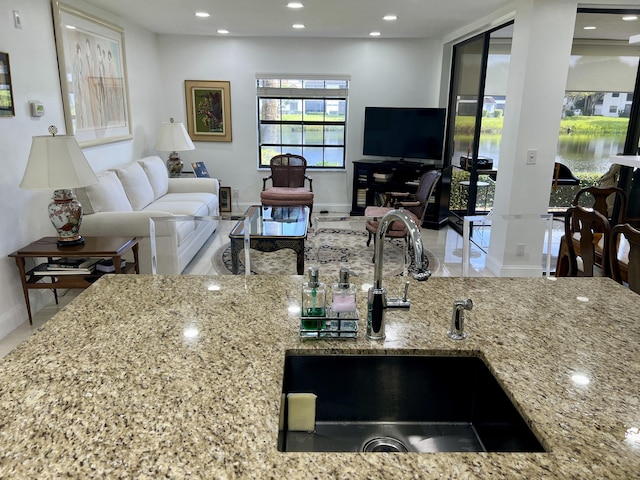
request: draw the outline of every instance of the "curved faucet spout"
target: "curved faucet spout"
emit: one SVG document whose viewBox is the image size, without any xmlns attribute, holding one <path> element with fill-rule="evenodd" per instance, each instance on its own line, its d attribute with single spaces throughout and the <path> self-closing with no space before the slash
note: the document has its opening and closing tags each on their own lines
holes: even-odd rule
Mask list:
<svg viewBox="0 0 640 480">
<path fill-rule="evenodd" d="M 383 246 L 386 233 L 391 223 L 397 220 L 402 222 L 406 226 L 410 240 L 414 250 L 417 272 L 412 275 L 416 280 L 421 281 L 427 280 L 431 274 L 424 265 L 423 258 L 423 245 L 419 227 L 405 211 L 399 210 L 391 210 L 381 218 L 376 235 L 375 242 L 374 286 L 369 289 L 368 299 L 367 338 L 374 340 L 383 340 L 385 336 L 385 318 L 387 308 L 409 308 L 409 302 L 407 298 L 408 282 L 405 288 L 405 294 L 403 299 L 387 299 L 386 291 L 382 286 Z"/>
<path fill-rule="evenodd" d="M 427 280 L 430 276 L 429 270 L 423 267 L 423 244 L 420 229 L 409 215 L 405 211 L 396 209 L 388 212 L 381 218 L 375 240 L 374 288 L 381 288 L 382 276 L 384 238 L 391 223 L 396 220 L 401 221 L 406 226 L 414 252 L 415 260 L 415 264 L 417 272 L 413 274 L 414 279 L 421 281 Z"/>
</svg>

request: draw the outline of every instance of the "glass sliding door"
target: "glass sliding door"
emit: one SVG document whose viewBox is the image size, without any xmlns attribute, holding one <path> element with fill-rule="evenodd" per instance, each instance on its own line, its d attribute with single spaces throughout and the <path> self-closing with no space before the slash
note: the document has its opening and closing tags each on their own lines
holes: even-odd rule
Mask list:
<svg viewBox="0 0 640 480">
<path fill-rule="evenodd" d="M 461 231 L 464 216 L 487 212 L 491 209 L 495 188 L 496 174 L 504 111 L 506 106 L 506 77 L 509 63 L 511 28 L 511 23 L 472 38 L 454 46 L 448 110 L 449 114 L 445 158 L 449 167 L 443 175 L 450 177 L 450 189 L 449 202 L 450 222 L 454 228 Z"/>
<path fill-rule="evenodd" d="M 559 187 L 552 190 L 549 207 L 550 212 L 561 213 L 570 205 L 578 189 L 603 182 L 607 184 L 615 184 L 619 177 L 624 177 L 617 167 L 611 168 L 610 157 L 621 153 L 634 154 L 638 150 L 637 123 L 633 119 L 637 106 L 639 93 L 637 86 L 640 56 L 637 47 L 629 46 L 629 35 L 640 27 L 640 21 L 630 19 L 639 14 L 638 10 L 582 8 L 578 10 L 559 134 L 556 161 L 567 166 L 580 181 L 580 185 Z M 621 178 L 626 183 L 630 180 Z"/>
</svg>

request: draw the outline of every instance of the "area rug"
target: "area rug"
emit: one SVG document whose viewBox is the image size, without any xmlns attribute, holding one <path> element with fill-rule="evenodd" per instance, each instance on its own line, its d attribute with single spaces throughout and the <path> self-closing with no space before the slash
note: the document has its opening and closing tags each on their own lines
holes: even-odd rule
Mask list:
<svg viewBox="0 0 640 480">
<path fill-rule="evenodd" d="M 314 265 L 319 268 L 321 278 L 328 282 L 332 279 L 337 279 L 341 267 L 347 267 L 352 271 L 366 278 L 373 278 L 374 268 L 373 258 L 374 252 L 373 240 L 368 248 L 366 244 L 368 234 L 364 231 L 341 229 L 323 228 L 309 234 L 305 242 L 305 270 Z M 285 249 L 274 252 L 261 252 L 251 249 L 250 254 L 251 273 L 261 275 L 296 275 L 296 255 L 293 250 Z M 383 251 L 383 276 L 403 275 L 405 271 L 405 254 L 404 241 L 400 239 L 386 239 Z M 230 244 L 226 243 L 215 252 L 212 259 L 214 267 L 219 274 L 231 274 L 231 255 Z M 431 251 L 424 251 L 432 273 L 438 270 L 440 266 L 439 260 Z M 408 249 L 406 270 L 411 273 L 415 268 L 412 249 Z M 240 263 L 239 274 L 245 274 L 244 249 L 238 255 Z"/>
</svg>

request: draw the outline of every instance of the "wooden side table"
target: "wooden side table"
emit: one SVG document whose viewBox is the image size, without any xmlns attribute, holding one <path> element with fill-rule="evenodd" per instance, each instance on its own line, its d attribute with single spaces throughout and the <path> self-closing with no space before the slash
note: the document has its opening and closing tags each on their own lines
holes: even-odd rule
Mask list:
<svg viewBox="0 0 640 480">
<path fill-rule="evenodd" d="M 58 302 L 57 289 L 83 289 L 87 288 L 105 273 L 97 271 L 90 274 L 62 275 L 51 270 L 51 274 L 41 275 L 32 274 L 38 267 L 26 271 L 26 258 L 46 258 L 48 263 L 52 263 L 54 258 L 63 257 L 79 257 L 112 259 L 116 274 L 129 273 L 139 274 L 138 244 L 140 239 L 136 237 L 84 237 L 85 243 L 81 245 L 58 247 L 57 242 L 57 237 L 44 237 L 9 255 L 15 259 L 20 275 L 30 324 L 33 324 L 28 291 L 32 289 L 53 289 L 56 305 Z M 130 251 L 133 253 L 134 261 L 121 268 L 122 256 Z M 44 282 L 47 278 L 50 282 Z"/>
</svg>

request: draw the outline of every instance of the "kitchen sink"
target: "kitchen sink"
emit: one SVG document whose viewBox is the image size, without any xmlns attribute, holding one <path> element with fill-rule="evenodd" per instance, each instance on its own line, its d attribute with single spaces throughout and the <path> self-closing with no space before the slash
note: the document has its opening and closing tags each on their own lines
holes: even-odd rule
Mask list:
<svg viewBox="0 0 640 480">
<path fill-rule="evenodd" d="M 278 450 L 289 452 L 545 452 L 543 447 L 481 358 L 474 356 L 444 356 L 353 354 L 287 354 L 285 360 L 282 393 L 311 393 L 316 395 L 315 432 L 289 431 L 287 423 L 287 402 L 283 400 L 283 412 L 278 440 Z"/>
</svg>

